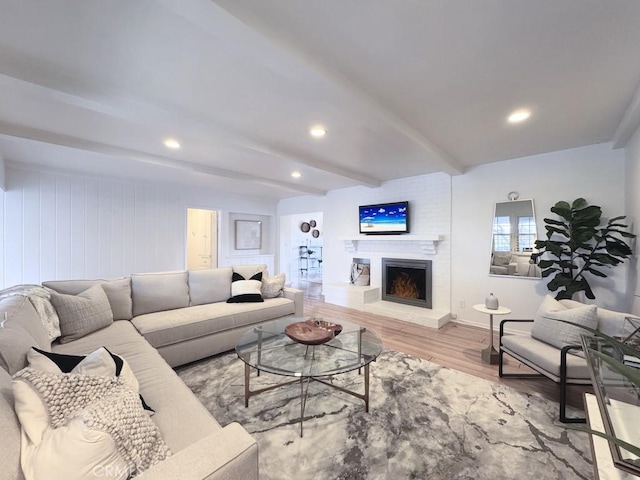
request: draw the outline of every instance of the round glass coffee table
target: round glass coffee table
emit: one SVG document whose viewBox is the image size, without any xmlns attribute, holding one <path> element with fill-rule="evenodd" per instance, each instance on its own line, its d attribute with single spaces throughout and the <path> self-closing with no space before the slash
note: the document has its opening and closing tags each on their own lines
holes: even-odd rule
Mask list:
<svg viewBox="0 0 640 480">
<path fill-rule="evenodd" d="M 308 320 L 308 318 L 286 317 L 251 328 L 237 342 L 235 349 L 238 356 L 245 364 L 245 407 L 248 407 L 250 397 L 285 385 L 300 382 L 301 411 L 300 416 L 300 436 L 303 437 L 303 422 L 309 382 L 313 380 L 324 384 L 343 392 L 361 399 L 365 402 L 365 411 L 369 412 L 369 366 L 382 352 L 383 345 L 379 336 L 371 330 L 359 325 L 335 319 L 323 318 L 322 320 L 342 325 L 342 331 L 327 342 L 319 345 L 307 345 L 291 339 L 285 332 L 285 328 L 291 324 Z M 364 368 L 364 394 L 358 393 L 330 383 L 322 379 L 355 370 L 361 372 Z M 272 374 L 296 378 L 290 381 L 256 390 L 250 390 L 250 378 L 251 368 L 257 369 L 257 376 L 262 371 Z"/>
</svg>

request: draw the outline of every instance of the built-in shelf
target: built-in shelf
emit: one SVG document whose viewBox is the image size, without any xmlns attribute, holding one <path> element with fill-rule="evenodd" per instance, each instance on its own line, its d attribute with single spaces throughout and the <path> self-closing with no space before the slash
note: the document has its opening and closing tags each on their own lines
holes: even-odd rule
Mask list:
<svg viewBox="0 0 640 480">
<path fill-rule="evenodd" d="M 345 250 L 351 252 L 356 252 L 358 249 L 358 242 L 394 242 L 398 241 L 403 242 L 415 242 L 419 244 L 424 255 L 432 255 L 436 254 L 437 243 L 443 240 L 445 236 L 439 235 L 414 235 L 409 234 L 405 235 L 365 235 L 343 236 L 339 237 L 340 240 L 344 241 Z"/>
</svg>

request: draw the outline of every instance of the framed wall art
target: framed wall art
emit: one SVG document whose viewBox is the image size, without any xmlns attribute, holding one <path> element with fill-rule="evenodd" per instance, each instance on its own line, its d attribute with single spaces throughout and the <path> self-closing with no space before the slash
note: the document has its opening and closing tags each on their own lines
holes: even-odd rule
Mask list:
<svg viewBox="0 0 640 480">
<path fill-rule="evenodd" d="M 261 249 L 262 221 L 236 220 L 235 223 L 235 249 L 238 250 Z"/>
</svg>

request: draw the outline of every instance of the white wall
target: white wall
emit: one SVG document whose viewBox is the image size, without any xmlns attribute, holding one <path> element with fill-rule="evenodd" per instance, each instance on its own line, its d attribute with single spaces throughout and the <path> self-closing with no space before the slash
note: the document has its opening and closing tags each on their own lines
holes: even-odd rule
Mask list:
<svg viewBox="0 0 640 480">
<path fill-rule="evenodd" d="M 612 150 L 611 144 L 607 143 L 489 164 L 473 168 L 463 175 L 452 178 L 452 312 L 457 314 L 459 320 L 488 326 L 487 316 L 473 310 L 473 304 L 482 303 L 490 291 L 499 298 L 501 304 L 512 309 L 512 318 L 532 318 L 547 291 L 546 280 L 492 276 L 488 276 L 491 242 L 491 228 L 494 203 L 508 201 L 507 194 L 511 191 L 518 191 L 521 199 L 533 199 L 539 237 L 545 235 L 543 217 L 555 217 L 549 210 L 559 200 L 571 201 L 583 196 L 589 203 L 603 207 L 603 218 L 625 214 L 624 195 L 624 152 Z M 590 279 L 598 305 L 625 310 L 627 306 L 626 285 L 626 266 L 619 266 L 609 274 L 607 279 Z M 466 308 L 459 307 L 461 300 L 465 302 Z"/>
<path fill-rule="evenodd" d="M 44 171 L 29 170 L 9 165 L 7 169 L 7 189 L 0 197 L 0 286 L 7 287 L 15 284 L 40 282 L 55 279 L 113 277 L 132 273 L 185 269 L 186 219 L 186 207 L 220 210 L 222 215 L 220 237 L 226 239 L 233 224 L 229 222 L 229 212 L 245 212 L 275 218 L 276 203 L 226 194 L 222 195 L 212 190 L 187 189 L 168 185 L 158 185 Z M 275 246 L 275 228 L 270 227 L 269 242 Z M 260 261 L 263 257 L 255 256 L 249 263 Z M 220 258 L 221 265 L 230 259 Z"/>
<path fill-rule="evenodd" d="M 628 220 L 633 226 L 633 231 L 637 236 L 640 231 L 640 194 L 638 191 L 640 184 L 640 127 L 625 147 L 625 202 Z M 628 283 L 628 290 L 633 296 L 633 300 L 631 310 L 635 315 L 640 315 L 640 286 L 638 280 L 638 272 L 640 268 L 640 256 L 636 251 L 631 261 L 631 268 L 629 268 Z M 640 244 L 636 239 L 635 244 L 636 250 Z"/>
<path fill-rule="evenodd" d="M 434 308 L 449 311 L 451 278 L 450 273 L 451 187 L 451 178 L 445 174 L 431 174 L 390 181 L 377 188 L 355 187 L 332 191 L 323 197 L 299 197 L 281 200 L 278 205 L 278 215 L 283 216 L 318 211 L 322 211 L 324 224 L 323 239 L 323 284 L 338 282 L 348 282 L 351 262 L 354 257 L 371 258 L 371 279 L 372 285 L 380 279 L 380 258 L 388 256 L 429 259 L 433 261 L 433 292 Z M 345 235 L 358 235 L 359 223 L 357 206 L 375 203 L 385 203 L 404 200 L 410 201 L 411 234 L 436 235 L 444 235 L 444 240 L 437 245 L 437 255 L 422 255 L 413 245 L 407 244 L 400 245 L 385 241 L 362 242 L 358 252 L 346 252 L 344 242 L 338 238 Z"/>
</svg>

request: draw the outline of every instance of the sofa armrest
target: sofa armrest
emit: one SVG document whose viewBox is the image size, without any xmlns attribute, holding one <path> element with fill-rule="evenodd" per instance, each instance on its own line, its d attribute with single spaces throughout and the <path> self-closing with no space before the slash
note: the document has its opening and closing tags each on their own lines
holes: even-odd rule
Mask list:
<svg viewBox="0 0 640 480">
<path fill-rule="evenodd" d="M 507 323 L 531 323 L 535 320 L 531 319 L 505 319 L 500 322 L 499 331 L 499 345 L 502 346 L 502 338 L 504 335 L 504 325 Z"/>
<path fill-rule="evenodd" d="M 211 434 L 186 448 L 176 453 L 145 471 L 141 477 L 147 480 L 172 480 L 178 478 L 182 480 L 218 480 L 234 478 L 246 480 L 258 480 L 258 444 L 238 423 L 231 423 L 219 431 Z"/>
<path fill-rule="evenodd" d="M 303 316 L 303 292 L 302 290 L 289 287 L 283 287 L 283 293 L 284 297 L 293 300 L 295 305 L 295 310 L 294 314 L 297 318 Z"/>
</svg>

